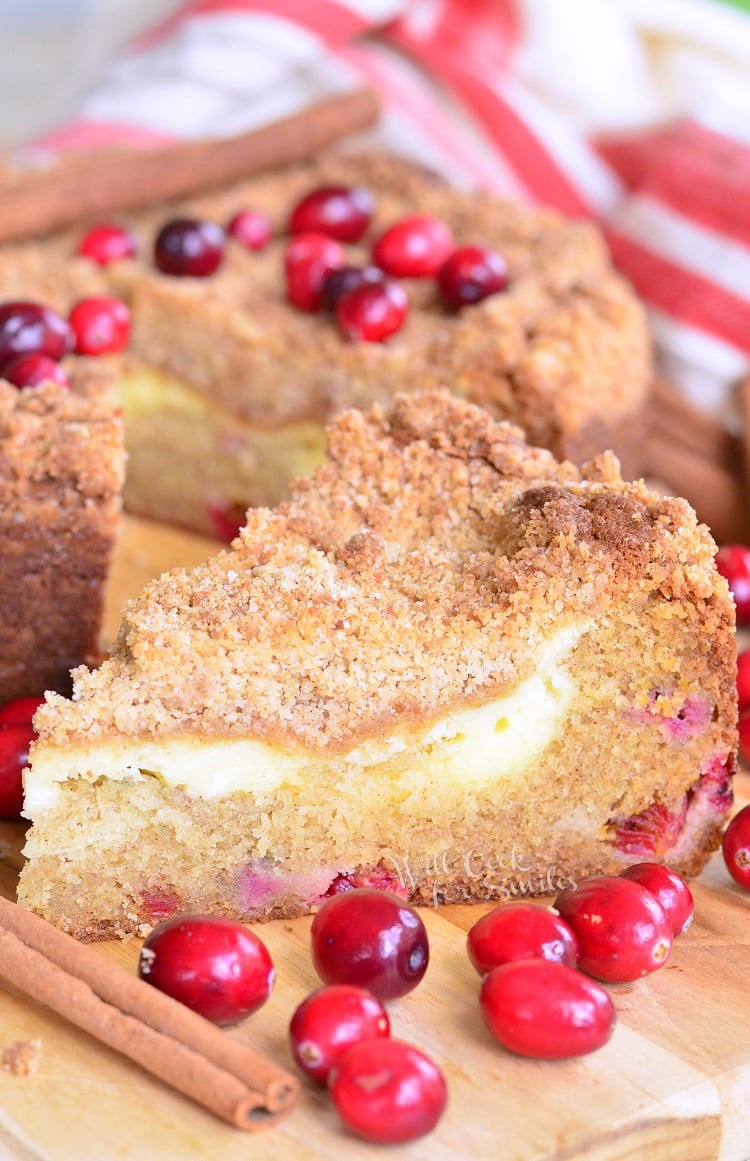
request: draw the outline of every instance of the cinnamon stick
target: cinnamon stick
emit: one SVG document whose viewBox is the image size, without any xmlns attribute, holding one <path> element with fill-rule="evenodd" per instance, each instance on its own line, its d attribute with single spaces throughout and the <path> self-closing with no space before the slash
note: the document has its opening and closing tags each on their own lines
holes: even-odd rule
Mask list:
<svg viewBox="0 0 750 1161">
<path fill-rule="evenodd" d="M 746 492 L 738 475 L 655 429 L 646 436 L 646 449 L 647 473 L 661 481 L 677 494 L 685 497 L 697 511 L 700 519 L 708 525 L 715 539 L 720 542 L 745 541 L 750 537 L 750 519 Z"/>
<path fill-rule="evenodd" d="M 175 1000 L 19 906 L 0 897 L 0 976 L 15 988 L 46 1006 L 238 1128 L 251 1129 L 272 1125 L 295 1104 L 300 1087 L 296 1078 Z"/>
<path fill-rule="evenodd" d="M 292 116 L 232 138 L 197 141 L 155 149 L 109 148 L 83 153 L 66 153 L 49 166 L 6 170 L 0 182 L 0 242 L 43 235 L 81 220 L 118 211 L 135 210 L 154 203 L 184 197 L 310 157 L 343 136 L 365 128 L 377 119 L 379 108 L 377 95 L 370 89 L 361 89 L 324 100 Z"/>
</svg>

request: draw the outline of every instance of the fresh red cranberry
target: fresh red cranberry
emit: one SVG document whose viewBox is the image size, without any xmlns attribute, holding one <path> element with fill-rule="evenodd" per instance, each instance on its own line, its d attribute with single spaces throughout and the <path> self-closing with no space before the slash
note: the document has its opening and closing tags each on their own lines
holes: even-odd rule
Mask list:
<svg viewBox="0 0 750 1161">
<path fill-rule="evenodd" d="M 694 909 L 694 901 L 691 891 L 683 878 L 670 868 L 663 864 L 645 862 L 634 865 L 621 872 L 621 876 L 638 883 L 653 894 L 664 911 L 670 923 L 673 936 L 676 937 L 686 931 L 693 919 Z"/>
<path fill-rule="evenodd" d="M 31 725 L 34 714 L 39 707 L 44 704 L 44 698 L 28 696 L 16 699 L 0 706 L 0 725 L 11 724 Z"/>
<path fill-rule="evenodd" d="M 598 979 L 613 982 L 631 981 L 656 970 L 665 964 L 672 948 L 672 936 L 670 923 L 663 909 L 651 892 L 636 882 L 616 876 L 595 876 L 583 880 L 575 887 L 562 892 L 555 901 L 554 907 L 573 929 L 579 941 L 579 968 Z"/>
<path fill-rule="evenodd" d="M 163 273 L 179 277 L 208 277 L 215 273 L 221 264 L 224 255 L 225 235 L 221 227 L 208 220 L 189 218 L 179 218 L 168 223 L 159 231 L 154 244 L 154 257 L 157 268 Z"/>
<path fill-rule="evenodd" d="M 30 724 L 16 723 L 0 724 L 0 819 L 16 820 L 20 817 L 23 805 L 22 773 L 28 762 L 29 747 L 35 736 L 34 731 Z"/>
<path fill-rule="evenodd" d="M 14 357 L 24 354 L 42 354 L 57 362 L 72 349 L 72 336 L 68 322 L 56 312 L 37 303 L 24 301 L 16 301 L 0 304 L 0 368 Z"/>
<path fill-rule="evenodd" d="M 380 284 L 362 284 L 342 296 L 336 307 L 336 318 L 341 331 L 348 337 L 356 341 L 381 342 L 401 329 L 407 317 L 409 304 L 405 289 L 397 282 L 389 279 Z"/>
<path fill-rule="evenodd" d="M 343 296 L 363 284 L 382 284 L 386 277 L 384 273 L 378 266 L 344 266 L 327 274 L 324 279 L 321 292 L 321 301 L 324 308 L 330 311 L 334 311 L 338 303 Z"/>
<path fill-rule="evenodd" d="M 384 232 L 377 240 L 373 248 L 373 256 L 375 263 L 388 273 L 397 277 L 430 277 L 436 274 L 453 250 L 455 244 L 450 230 L 441 220 L 429 215 L 415 214 L 401 220 Z"/>
<path fill-rule="evenodd" d="M 394 999 L 407 993 L 419 984 L 428 966 L 429 948 L 426 930 L 420 916 L 401 899 L 391 894 L 370 889 L 357 889 L 328 898 L 320 907 L 313 920 L 311 931 L 312 958 L 315 969 L 325 984 L 344 983 L 368 988 L 381 1000 Z"/>
<path fill-rule="evenodd" d="M 750 708 L 741 714 L 738 724 L 739 742 L 739 753 L 742 760 L 745 765 L 750 765 Z"/>
<path fill-rule="evenodd" d="M 320 233 L 305 233 L 297 235 L 289 242 L 285 254 L 285 266 L 288 300 L 299 309 L 309 312 L 314 312 L 320 309 L 322 301 L 322 288 L 327 275 L 345 264 L 344 251 L 336 241 Z"/>
<path fill-rule="evenodd" d="M 629 855 L 659 856 L 664 854 L 676 843 L 684 823 L 688 804 L 687 794 L 676 811 L 669 811 L 662 803 L 652 803 L 642 811 L 630 817 L 614 829 L 614 844 L 617 849 Z"/>
<path fill-rule="evenodd" d="M 504 259 L 496 252 L 482 247 L 466 246 L 455 250 L 442 265 L 437 274 L 437 283 L 441 296 L 448 306 L 456 308 L 477 303 L 505 289 L 508 283 L 508 269 Z"/>
<path fill-rule="evenodd" d="M 223 507 L 217 504 L 211 504 L 208 509 L 208 514 L 212 523 L 216 537 L 229 544 L 235 539 L 246 522 L 247 515 L 244 507 L 236 505 L 230 505 Z"/>
<path fill-rule="evenodd" d="M 247 249 L 255 252 L 263 249 L 270 243 L 273 233 L 271 219 L 267 214 L 259 210 L 248 209 L 241 211 L 234 215 L 227 227 L 227 233 Z"/>
<path fill-rule="evenodd" d="M 293 234 L 312 232 L 323 234 L 340 241 L 352 243 L 358 241 L 368 228 L 374 209 L 374 199 L 368 190 L 361 187 L 331 186 L 314 190 L 300 201 L 294 208 L 289 218 L 288 229 Z"/>
<path fill-rule="evenodd" d="M 586 1054 L 603 1046 L 610 1039 L 615 1023 L 615 1008 L 607 992 L 597 983 L 564 964 L 543 959 L 530 959 L 510 962 L 494 968 L 484 978 L 480 993 L 480 1008 L 488 1029 L 506 1049 L 521 1055 L 541 1059 L 559 1059 Z"/>
<path fill-rule="evenodd" d="M 726 579 L 735 602 L 737 626 L 745 626 L 750 624 L 750 548 L 737 544 L 728 544 L 719 548 L 715 558 L 716 566 L 720 574 Z"/>
<path fill-rule="evenodd" d="M 87 233 L 80 243 L 78 252 L 81 256 L 86 257 L 103 268 L 116 261 L 136 256 L 137 250 L 137 241 L 135 235 L 127 228 L 113 224 L 106 223 L 95 226 Z"/>
<path fill-rule="evenodd" d="M 742 651 L 738 654 L 737 663 L 737 685 L 738 701 L 740 712 L 750 708 L 750 649 Z"/>
<path fill-rule="evenodd" d="M 124 349 L 128 342 L 130 334 L 130 314 L 126 305 L 117 298 L 103 296 L 83 299 L 74 306 L 70 313 L 70 322 L 75 338 L 75 351 L 80 354 L 95 356 L 118 352 Z"/>
<path fill-rule="evenodd" d="M 346 1050 L 361 1040 L 390 1036 L 390 1022 L 382 1004 L 368 989 L 347 985 L 331 985 L 311 993 L 295 1010 L 289 1028 L 292 1051 L 296 1062 L 303 1071 L 319 1082 L 325 1084 L 331 1070 Z"/>
<path fill-rule="evenodd" d="M 484 975 L 496 966 L 520 959 L 542 958 L 575 967 L 577 962 L 578 944 L 572 929 L 552 910 L 535 904 L 519 901 L 502 905 L 480 918 L 469 931 L 467 939 L 468 956 L 478 973 Z"/>
<path fill-rule="evenodd" d="M 746 889 L 750 889 L 750 806 L 746 806 L 735 815 L 730 822 L 724 834 L 722 847 L 725 863 L 731 876 L 738 884 Z"/>
<path fill-rule="evenodd" d="M 385 1144 L 403 1143 L 425 1135 L 436 1126 L 446 1106 L 447 1090 L 444 1078 L 438 1066 L 417 1048 L 400 1040 L 377 1038 L 362 1041 L 348 1049 L 333 1068 L 330 1077 L 330 1093 L 337 1111 L 349 1129 L 369 1141 Z"/>
<path fill-rule="evenodd" d="M 274 968 L 266 947 L 255 933 L 233 920 L 205 915 L 177 915 L 159 924 L 145 940 L 139 957 L 138 974 L 146 981 L 216 1024 L 231 1024 L 243 1019 L 264 1004 L 269 997 L 274 978 Z"/>
<path fill-rule="evenodd" d="M 66 387 L 70 385 L 68 376 L 60 364 L 43 354 L 33 353 L 17 356 L 3 365 L 2 370 L 2 377 L 20 389 L 48 382 L 53 382 Z"/>
<path fill-rule="evenodd" d="M 387 891 L 407 898 L 408 889 L 395 870 L 391 869 L 381 862 L 374 867 L 366 869 L 362 868 L 336 875 L 325 893 L 326 898 L 360 888 L 369 888 L 382 891 Z"/>
</svg>

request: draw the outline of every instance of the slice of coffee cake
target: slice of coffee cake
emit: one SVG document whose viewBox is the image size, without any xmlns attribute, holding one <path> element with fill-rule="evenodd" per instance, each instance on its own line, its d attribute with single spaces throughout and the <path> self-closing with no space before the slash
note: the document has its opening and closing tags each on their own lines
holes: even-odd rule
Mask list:
<svg viewBox="0 0 750 1161">
<path fill-rule="evenodd" d="M 83 938 L 124 935 L 179 909 L 213 911 L 248 919 L 302 914 L 333 890 L 370 882 L 402 889 L 415 901 L 499 898 L 513 891 L 550 892 L 569 879 L 655 857 L 694 875 L 715 846 L 729 805 L 735 743 L 733 604 L 713 562 L 714 544 L 687 504 L 621 481 L 614 457 L 605 455 L 580 470 L 526 444 L 519 430 L 442 391 L 398 397 L 392 410 L 344 413 L 329 431 L 329 461 L 278 510 L 256 509 L 233 546 L 199 568 L 165 575 L 128 606 L 110 658 L 96 671 L 78 670 L 72 702 L 51 694 L 36 718 L 39 733 L 26 783 L 26 812 L 32 821 L 19 895 L 24 904 Z"/>
<path fill-rule="evenodd" d="M 22 696 L 40 696 L 45 689 L 69 690 L 71 667 L 94 660 L 100 647 L 99 636 L 106 581 L 119 525 L 121 488 L 124 474 L 123 432 L 114 374 L 104 361 L 68 358 L 69 387 L 52 382 L 21 389 L 0 378 L 0 688 L 0 704 Z"/>
</svg>

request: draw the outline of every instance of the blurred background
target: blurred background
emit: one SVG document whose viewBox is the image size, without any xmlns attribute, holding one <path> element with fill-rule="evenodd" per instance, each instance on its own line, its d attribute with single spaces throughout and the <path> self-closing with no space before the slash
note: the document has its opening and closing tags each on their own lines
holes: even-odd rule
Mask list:
<svg viewBox="0 0 750 1161">
<path fill-rule="evenodd" d="M 100 74 L 104 65 L 133 34 L 180 7 L 181 0 L 0 0 L 0 148 L 22 141 L 71 115 Z"/>
</svg>

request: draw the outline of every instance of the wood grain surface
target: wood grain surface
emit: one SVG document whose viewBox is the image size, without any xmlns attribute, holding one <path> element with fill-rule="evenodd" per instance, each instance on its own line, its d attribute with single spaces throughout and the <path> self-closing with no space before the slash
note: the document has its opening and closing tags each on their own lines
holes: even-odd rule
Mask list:
<svg viewBox="0 0 750 1161">
<path fill-rule="evenodd" d="M 251 1136 L 230 1128 L 35 1003 L 0 989 L 0 1052 L 14 1041 L 39 1041 L 39 1067 L 35 1075 L 22 1077 L 0 1070 L 0 1161 L 244 1161 L 400 1158 L 427 1161 L 687 1161 L 747 1161 L 750 1156 L 750 897 L 731 882 L 719 855 L 694 886 L 697 919 L 677 942 L 667 967 L 645 980 L 610 988 L 619 1016 L 613 1039 L 603 1050 L 582 1059 L 554 1063 L 523 1060 L 504 1052 L 483 1027 L 477 1004 L 479 982 L 465 954 L 465 932 L 489 907 L 452 906 L 423 912 L 431 943 L 431 964 L 420 988 L 390 1006 L 394 1034 L 423 1047 L 445 1071 L 450 1093 L 447 1113 L 433 1134 L 408 1146 L 383 1148 L 359 1142 L 341 1126 L 324 1091 L 306 1084 L 300 1104 L 278 1128 Z M 231 1033 L 291 1068 L 286 1029 L 295 1005 L 318 984 L 308 951 L 310 919 L 267 924 L 260 929 L 277 967 L 277 981 L 270 1002 Z M 152 576 L 175 564 L 195 564 L 216 549 L 212 543 L 131 519 L 127 521 L 108 599 L 107 632 L 116 631 L 121 604 Z M 0 892 L 13 898 L 23 842 L 23 827 L 4 823 L 0 827 Z M 100 944 L 96 950 L 135 971 L 140 941 Z M 738 784 L 742 796 L 750 797 L 750 781 L 743 775 Z"/>
</svg>

